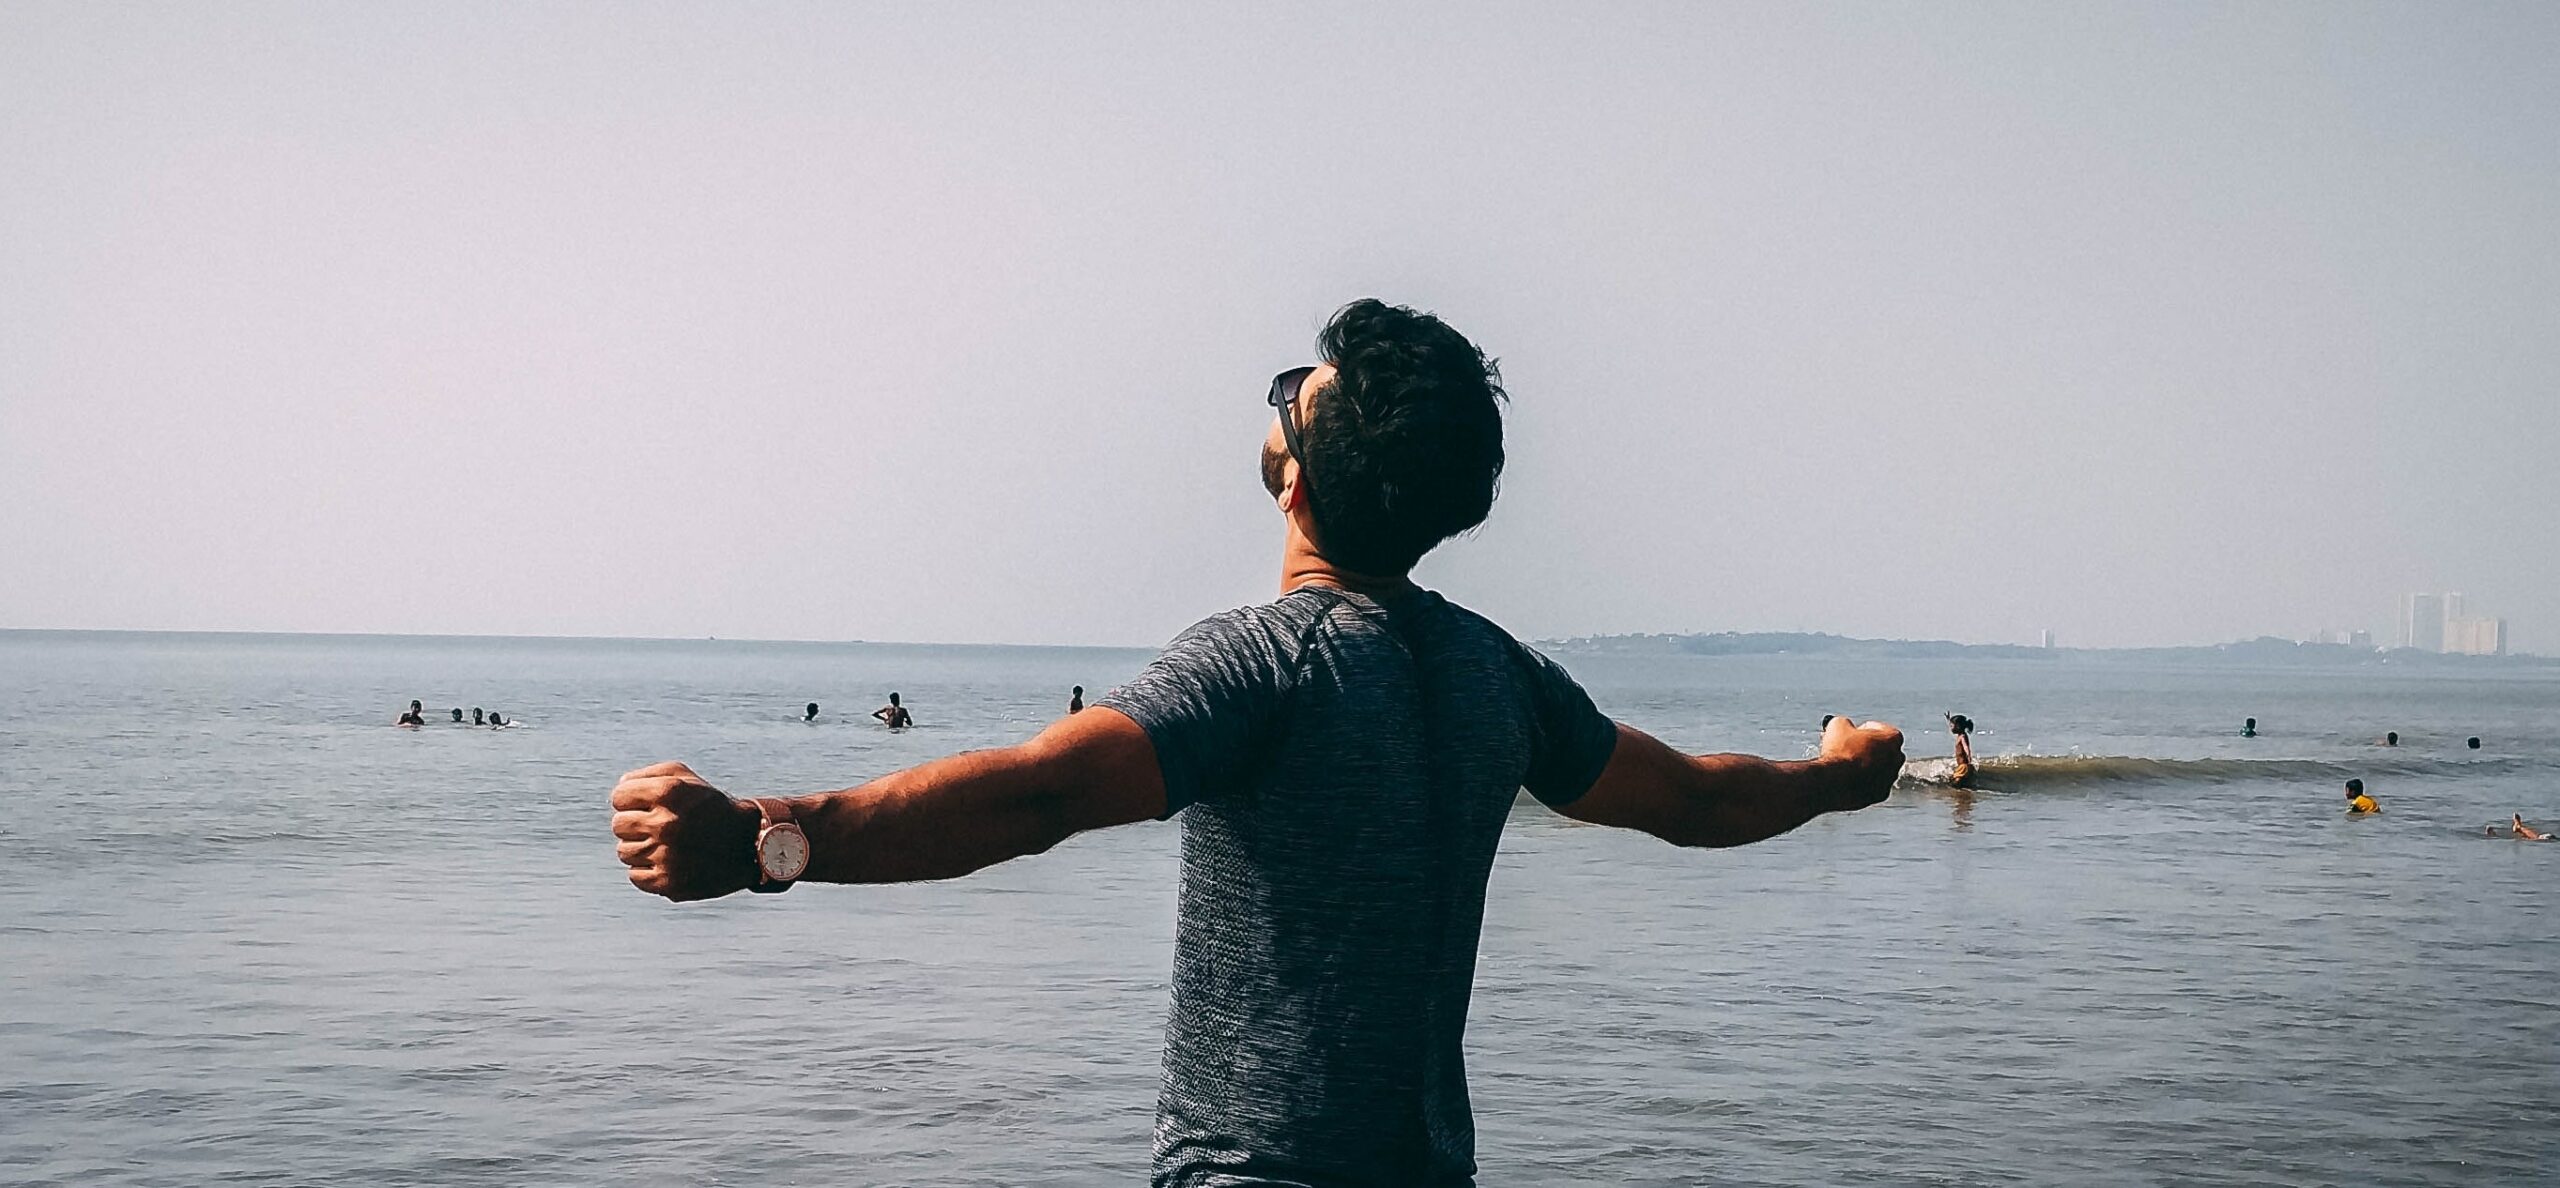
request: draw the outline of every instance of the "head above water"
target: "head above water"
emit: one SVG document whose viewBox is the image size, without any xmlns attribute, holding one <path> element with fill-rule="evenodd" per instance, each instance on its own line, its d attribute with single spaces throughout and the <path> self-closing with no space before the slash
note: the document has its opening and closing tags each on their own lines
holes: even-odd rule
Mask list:
<svg viewBox="0 0 2560 1188">
<path fill-rule="evenodd" d="M 422 701 L 414 699 L 408 704 L 412 712 L 422 712 Z"/>
<path fill-rule="evenodd" d="M 2345 786 L 2345 794 L 2350 799 L 2363 795 L 2364 787 L 2360 779 L 2349 779 Z"/>
<path fill-rule="evenodd" d="M 2467 739 L 2466 744 L 2468 749 L 2476 750 L 2480 748 L 2481 744 L 2481 739 L 2475 735 Z"/>
<path fill-rule="evenodd" d="M 1340 309 L 1318 337 L 1320 365 L 1307 375 L 1280 415 L 1294 416 L 1304 461 L 1293 456 L 1276 415 L 1260 455 L 1264 485 L 1323 560 L 1350 573 L 1383 578 L 1400 577 L 1434 546 L 1481 524 L 1490 512 L 1504 463 L 1500 406 L 1506 398 L 1496 365 L 1463 335 L 1428 313 L 1364 298 Z"/>
<path fill-rule="evenodd" d="M 812 702 L 805 705 L 804 712 L 804 716 L 813 718 L 817 715 L 819 708 L 818 703 Z"/>
<path fill-rule="evenodd" d="M 2399 741 L 2399 736 L 2396 731 L 2391 732 L 2387 732 L 2385 737 L 2386 745 L 2396 746 Z"/>
</svg>

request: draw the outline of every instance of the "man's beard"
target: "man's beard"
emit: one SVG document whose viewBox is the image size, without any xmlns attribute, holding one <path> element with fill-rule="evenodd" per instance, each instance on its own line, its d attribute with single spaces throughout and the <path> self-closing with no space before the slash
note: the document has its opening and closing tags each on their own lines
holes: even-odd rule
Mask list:
<svg viewBox="0 0 2560 1188">
<path fill-rule="evenodd" d="M 1285 450 L 1273 446 L 1266 440 L 1261 451 L 1260 467 L 1263 484 L 1268 492 L 1275 500 L 1281 495 L 1286 477 L 1285 470 L 1288 456 Z"/>
</svg>

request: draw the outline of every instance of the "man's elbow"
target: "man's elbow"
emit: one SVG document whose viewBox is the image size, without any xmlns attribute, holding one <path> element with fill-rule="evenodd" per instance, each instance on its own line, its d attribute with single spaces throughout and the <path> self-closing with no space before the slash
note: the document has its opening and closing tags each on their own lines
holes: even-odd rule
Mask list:
<svg viewBox="0 0 2560 1188">
<path fill-rule="evenodd" d="M 1595 803 L 1591 797 L 1557 807 L 1559 814 L 1586 824 L 1638 832 L 1682 848 L 1723 848 L 1741 844 L 1750 839 L 1735 836 L 1724 821 L 1701 809 L 1666 798 L 1649 797 L 1632 801 L 1624 799 Z"/>
<path fill-rule="evenodd" d="M 1077 834 L 1125 823 L 1131 818 L 1111 792 L 1117 780 L 1106 755 L 1088 741 L 1055 739 L 1046 734 L 1012 748 L 1022 780 L 1020 802 L 1036 853 L 1047 850 Z"/>
<path fill-rule="evenodd" d="M 1051 813 L 1035 816 L 1019 846 L 1021 856 L 1031 856 L 1046 853 L 1082 830 L 1078 828 L 1062 814 Z"/>
<path fill-rule="evenodd" d="M 1682 823 L 1666 829 L 1655 831 L 1655 835 L 1677 847 L 1696 849 L 1723 849 L 1749 844 L 1762 837 L 1742 834 L 1720 824 Z"/>
<path fill-rule="evenodd" d="M 1775 820 L 1761 815 L 1734 812 L 1729 806 L 1721 811 L 1701 806 L 1691 811 L 1678 814 L 1649 831 L 1676 846 L 1697 849 L 1719 849 L 1739 847 L 1764 841 L 1789 831 L 1800 822 Z"/>
</svg>

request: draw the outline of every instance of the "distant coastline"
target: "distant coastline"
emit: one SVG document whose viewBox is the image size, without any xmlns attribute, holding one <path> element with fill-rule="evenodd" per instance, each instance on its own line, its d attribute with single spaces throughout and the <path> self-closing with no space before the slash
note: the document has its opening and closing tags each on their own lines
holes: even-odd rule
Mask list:
<svg viewBox="0 0 2560 1188">
<path fill-rule="evenodd" d="M 2560 658 L 2523 654 L 2484 656 L 2443 654 L 2403 648 L 2381 649 L 2344 644 L 2306 643 L 2271 636 L 2208 646 L 2128 648 L 2078 648 L 1999 644 L 1967 644 L 1941 640 L 1887 640 L 1801 632 L 1722 632 L 1714 633 L 1601 635 L 1542 641 L 1540 645 L 1564 655 L 1739 656 L 1795 655 L 1851 659 L 1989 659 L 2041 662 L 2076 660 L 2303 666 L 2307 667 L 2378 666 L 2421 668 L 2534 667 L 2560 666 Z"/>
<path fill-rule="evenodd" d="M 1866 638 L 1807 632 L 1719 632 L 1598 635 L 1536 640 L 1538 647 L 1564 656 L 1800 656 L 1845 659 L 1990 659 L 2035 662 L 2077 661 L 2270 665 L 2314 667 L 2375 666 L 2438 670 L 2560 667 L 2560 658 L 2531 654 L 2476 656 L 2302 642 L 2268 636 L 2218 645 L 2138 648 L 2085 648 Z M 941 643 L 924 641 L 555 635 L 398 633 L 0 627 L 0 640 L 96 638 L 262 641 L 293 645 L 369 642 L 432 646 L 504 643 L 584 649 L 633 645 L 664 648 L 709 647 L 741 650 L 777 647 L 1142 652 L 1156 652 L 1156 645 L 980 643 Z"/>
</svg>

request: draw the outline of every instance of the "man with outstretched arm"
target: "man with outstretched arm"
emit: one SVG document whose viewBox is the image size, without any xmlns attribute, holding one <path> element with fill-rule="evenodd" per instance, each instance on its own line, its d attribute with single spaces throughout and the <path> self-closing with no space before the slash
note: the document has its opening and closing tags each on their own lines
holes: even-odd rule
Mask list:
<svg viewBox="0 0 2560 1188">
<path fill-rule="evenodd" d="M 1466 338 L 1428 314 L 1365 300 L 1340 310 L 1320 337 L 1320 363 L 1275 378 L 1261 474 L 1286 523 L 1280 598 L 1213 616 L 1183 633 L 1137 678 L 1022 744 L 938 760 L 846 790 L 791 798 L 734 800 L 679 763 L 629 773 L 611 794 L 619 855 L 636 887 L 678 901 L 788 888 L 796 881 L 863 883 L 949 878 L 1047 849 L 1081 831 L 1182 815 L 1182 869 L 1172 991 L 1154 1144 L 1155 1185 L 1471 1185 L 1474 1141 L 1461 1046 L 1490 866 L 1519 789 L 1577 820 L 1641 830 L 1681 846 L 1734 846 L 1771 838 L 1820 815 L 1883 801 L 1903 761 L 1898 730 L 1834 718 L 1816 759 L 1782 763 L 1743 755 L 1688 756 L 1604 716 L 1560 666 L 1406 576 L 1423 553 L 1486 518 L 1503 462 L 1498 371 Z"/>
</svg>

